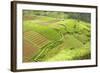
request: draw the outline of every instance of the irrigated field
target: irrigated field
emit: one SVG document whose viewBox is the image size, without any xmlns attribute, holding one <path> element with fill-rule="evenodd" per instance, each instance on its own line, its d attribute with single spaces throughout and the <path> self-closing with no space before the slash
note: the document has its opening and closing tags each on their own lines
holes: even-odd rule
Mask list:
<svg viewBox="0 0 100 73">
<path fill-rule="evenodd" d="M 50 61 L 55 61 L 78 60 L 90 59 L 91 57 L 90 40 L 91 35 L 90 32 L 90 23 L 80 20 L 79 22 L 77 19 L 69 18 L 66 19 L 66 18 L 62 20 L 57 18 L 46 15 L 41 15 L 25 16 L 25 14 L 24 13 L 23 24 L 24 29 L 23 31 L 24 35 L 23 39 L 24 43 L 23 54 L 23 62 L 33 62 Z"/>
</svg>

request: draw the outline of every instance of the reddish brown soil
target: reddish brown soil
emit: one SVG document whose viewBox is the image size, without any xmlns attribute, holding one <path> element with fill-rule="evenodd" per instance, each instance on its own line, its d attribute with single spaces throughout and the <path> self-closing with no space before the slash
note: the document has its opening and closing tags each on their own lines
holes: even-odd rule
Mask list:
<svg viewBox="0 0 100 73">
<path fill-rule="evenodd" d="M 24 16 L 23 19 L 26 20 L 32 20 L 37 18 L 34 16 Z"/>
<path fill-rule="evenodd" d="M 36 54 L 39 49 L 39 47 L 43 46 L 46 42 L 48 42 L 47 38 L 46 38 L 39 34 L 33 31 L 27 31 L 29 32 L 24 32 L 24 41 L 23 45 L 24 43 L 23 48 L 23 62 L 32 62 L 32 57 Z"/>
<path fill-rule="evenodd" d="M 23 45 L 24 43 L 23 47 L 24 45 L 23 50 L 23 62 L 30 62 L 32 58 L 32 57 L 38 49 L 34 46 L 28 42 L 24 40 L 24 41 Z"/>
</svg>

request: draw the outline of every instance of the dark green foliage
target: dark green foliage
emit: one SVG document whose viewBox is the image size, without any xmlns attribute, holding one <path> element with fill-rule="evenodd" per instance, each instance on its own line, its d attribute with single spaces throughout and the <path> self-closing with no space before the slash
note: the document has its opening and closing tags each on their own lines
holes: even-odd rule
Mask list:
<svg viewBox="0 0 100 73">
<path fill-rule="evenodd" d="M 70 18 L 77 19 L 79 22 L 80 20 L 91 23 L 91 19 L 90 21 L 91 17 L 91 14 L 89 13 L 68 13 L 69 16 L 67 17 Z"/>
<path fill-rule="evenodd" d="M 73 12 L 75 13 L 71 12 L 61 12 L 47 11 L 41 11 L 37 10 L 33 11 L 29 10 L 31 11 L 24 10 L 23 14 L 26 15 L 30 15 L 31 16 L 35 15 L 46 16 L 53 17 L 59 20 L 63 20 L 69 18 L 73 19 L 77 19 L 79 22 L 80 20 L 91 23 L 91 19 L 90 21 L 91 17 L 91 14 L 89 13 L 77 13 Z"/>
</svg>

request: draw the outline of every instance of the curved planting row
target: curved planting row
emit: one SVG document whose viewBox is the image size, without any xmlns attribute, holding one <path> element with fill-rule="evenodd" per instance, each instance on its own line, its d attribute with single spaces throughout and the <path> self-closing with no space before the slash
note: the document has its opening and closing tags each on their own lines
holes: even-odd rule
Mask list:
<svg viewBox="0 0 100 73">
<path fill-rule="evenodd" d="M 33 55 L 33 59 L 32 57 L 33 61 L 43 61 L 43 60 L 45 56 L 46 55 L 47 55 L 49 51 L 50 51 L 54 48 L 58 46 L 64 42 L 62 41 L 53 41 L 49 43 L 48 43 L 41 48 L 40 49 L 38 53 L 37 51 L 37 53 L 34 57 Z"/>
</svg>

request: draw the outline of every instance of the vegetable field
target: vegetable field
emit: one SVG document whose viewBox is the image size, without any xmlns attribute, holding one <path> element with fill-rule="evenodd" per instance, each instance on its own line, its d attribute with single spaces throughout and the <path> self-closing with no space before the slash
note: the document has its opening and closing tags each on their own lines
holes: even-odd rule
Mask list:
<svg viewBox="0 0 100 73">
<path fill-rule="evenodd" d="M 84 13 L 66 12 L 60 12 L 50 11 L 28 10 L 23 10 L 23 62 L 40 62 L 62 61 L 80 60 L 90 59 L 91 57 L 91 49 L 90 45 L 91 31 L 91 23 L 90 18 L 91 20 L 91 15 L 88 13 Z"/>
</svg>

